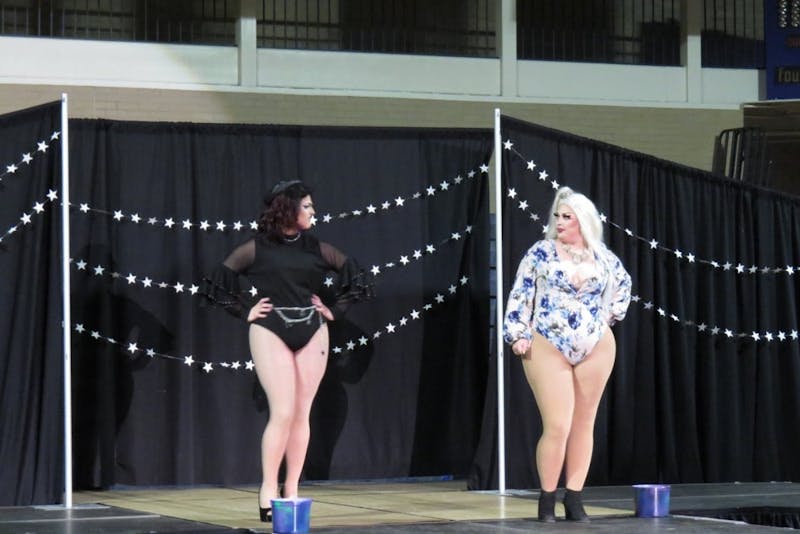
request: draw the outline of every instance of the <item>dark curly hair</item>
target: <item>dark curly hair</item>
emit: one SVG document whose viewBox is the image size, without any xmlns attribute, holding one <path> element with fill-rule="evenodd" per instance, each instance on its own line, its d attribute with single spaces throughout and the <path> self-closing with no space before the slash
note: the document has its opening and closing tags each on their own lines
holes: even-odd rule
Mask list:
<svg viewBox="0 0 800 534">
<path fill-rule="evenodd" d="M 258 220 L 258 231 L 265 234 L 271 240 L 278 241 L 282 239 L 284 230 L 293 228 L 296 223 L 300 208 L 301 200 L 307 196 L 311 195 L 311 189 L 300 181 L 279 182 L 264 200 L 264 208 Z"/>
</svg>

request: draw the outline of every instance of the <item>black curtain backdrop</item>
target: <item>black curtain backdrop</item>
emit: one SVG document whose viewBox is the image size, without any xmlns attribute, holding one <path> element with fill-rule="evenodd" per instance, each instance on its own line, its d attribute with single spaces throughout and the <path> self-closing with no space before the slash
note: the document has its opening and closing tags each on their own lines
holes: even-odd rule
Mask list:
<svg viewBox="0 0 800 534">
<path fill-rule="evenodd" d="M 0 116 L 0 274 L 0 417 L 0 505 L 37 502 L 46 503 L 60 501 L 63 485 L 63 369 L 62 332 L 60 198 L 46 196 L 50 190 L 60 190 L 61 147 L 59 131 L 61 127 L 61 104 L 58 102 Z"/>
<path fill-rule="evenodd" d="M 305 477 L 312 480 L 467 474 L 478 442 L 486 375 L 488 335 L 487 174 L 479 172 L 492 150 L 489 131 L 333 128 L 140 123 L 79 120 L 71 122 L 73 262 L 86 261 L 85 269 L 73 268 L 73 321 L 86 329 L 74 341 L 75 488 L 133 485 L 254 483 L 260 480 L 259 440 L 267 417 L 266 400 L 251 371 L 221 367 L 220 363 L 249 362 L 246 324 L 213 307 L 202 306 L 189 289 L 251 233 L 231 228 L 237 220 L 247 228 L 260 212 L 263 195 L 280 179 L 301 179 L 312 185 L 319 223 L 313 233 L 356 258 L 367 269 L 377 266 L 376 299 L 354 306 L 346 320 L 332 328 L 332 346 L 344 349 L 332 356 L 312 413 L 312 435 Z M 213 372 L 205 373 L 201 364 L 184 365 L 184 357 L 213 364 Z M 146 348 L 181 358 L 176 361 L 146 355 Z M 414 260 L 414 250 L 425 252 L 428 244 L 437 250 Z M 411 319 L 411 310 L 421 311 L 420 319 Z M 364 347 L 357 341 L 362 335 L 370 340 Z M 355 341 L 356 349 L 348 352 L 347 341 Z"/>
<path fill-rule="evenodd" d="M 797 277 L 784 267 L 800 265 L 800 200 L 717 177 L 710 174 L 503 116 L 502 135 L 514 145 L 503 152 L 504 300 L 525 250 L 541 236 L 554 193 L 552 179 L 590 196 L 610 222 L 603 227 L 607 244 L 618 254 L 633 278 L 633 292 L 642 300 L 632 303 L 626 319 L 614 328 L 618 346 L 617 362 L 599 411 L 596 428 L 594 456 L 588 479 L 590 485 L 654 482 L 679 483 L 788 480 L 800 480 L 800 349 L 790 333 L 799 330 Z M 534 457 L 542 423 L 518 360 L 507 346 L 504 352 L 506 391 L 507 486 L 511 488 L 539 488 Z M 496 356 L 491 363 L 481 441 L 469 479 L 472 489 L 497 488 Z M 726 337 L 725 328 L 749 337 Z M 764 273 L 763 267 L 784 268 L 780 273 Z M 508 197 L 508 188 L 516 190 L 516 199 Z M 531 206 L 524 212 L 519 206 L 523 200 Z M 531 159 L 537 165 L 532 172 L 527 167 Z M 746 272 L 735 272 L 739 262 Z M 540 181 L 542 169 L 550 175 Z M 658 240 L 655 250 L 647 241 Z"/>
</svg>

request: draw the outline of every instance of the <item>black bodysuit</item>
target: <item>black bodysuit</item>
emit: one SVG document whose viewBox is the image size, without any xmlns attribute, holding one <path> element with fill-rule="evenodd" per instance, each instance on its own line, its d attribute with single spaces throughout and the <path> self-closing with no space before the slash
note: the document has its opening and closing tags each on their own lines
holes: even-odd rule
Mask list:
<svg viewBox="0 0 800 534">
<path fill-rule="evenodd" d="M 205 294 L 214 302 L 235 315 L 246 319 L 250 309 L 260 298 L 268 297 L 274 308 L 266 317 L 257 319 L 253 322 L 273 331 L 294 353 L 304 347 L 324 322 L 323 317 L 311 305 L 311 295 L 318 295 L 337 319 L 343 315 L 349 303 L 369 294 L 370 289 L 363 272 L 354 261 L 332 246 L 306 233 L 300 233 L 296 240 L 285 239 L 277 243 L 260 234 L 236 248 L 206 281 Z M 255 295 L 240 282 L 244 276 L 257 291 Z"/>
</svg>

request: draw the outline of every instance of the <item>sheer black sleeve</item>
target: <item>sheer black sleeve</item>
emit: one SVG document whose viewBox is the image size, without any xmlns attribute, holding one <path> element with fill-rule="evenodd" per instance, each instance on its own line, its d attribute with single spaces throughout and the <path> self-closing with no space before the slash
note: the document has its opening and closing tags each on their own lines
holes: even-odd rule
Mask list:
<svg viewBox="0 0 800 534">
<path fill-rule="evenodd" d="M 344 315 L 351 304 L 358 301 L 367 299 L 373 296 L 373 284 L 368 275 L 358 264 L 354 259 L 349 257 L 328 243 L 320 242 L 320 251 L 323 258 L 338 274 L 338 281 L 335 288 L 335 301 L 331 309 L 335 319 L 339 319 Z"/>
<path fill-rule="evenodd" d="M 255 260 L 255 240 L 251 239 L 237 248 L 203 280 L 203 293 L 209 303 L 222 307 L 230 313 L 241 318 L 246 318 L 251 306 L 247 291 L 242 291 L 239 278 L 241 273 L 245 273 Z"/>
</svg>

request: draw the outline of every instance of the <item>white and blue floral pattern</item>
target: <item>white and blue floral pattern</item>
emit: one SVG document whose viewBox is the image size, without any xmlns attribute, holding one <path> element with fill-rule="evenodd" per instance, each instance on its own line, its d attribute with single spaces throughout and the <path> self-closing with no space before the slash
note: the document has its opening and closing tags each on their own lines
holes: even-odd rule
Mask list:
<svg viewBox="0 0 800 534">
<path fill-rule="evenodd" d="M 624 318 L 630 302 L 631 290 L 631 278 L 615 254 L 605 247 L 594 251 L 594 272 L 577 288 L 569 279 L 569 266 L 559 259 L 554 240 L 542 240 L 535 243 L 528 251 L 520 263 L 515 280 L 507 301 L 504 325 L 504 340 L 511 344 L 520 339 L 532 339 L 534 330 L 550 342 L 574 365 L 582 361 L 591 351 L 603 335 L 605 328 Z"/>
</svg>

